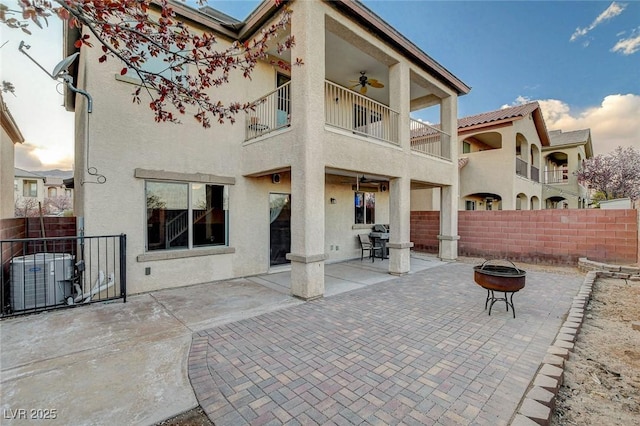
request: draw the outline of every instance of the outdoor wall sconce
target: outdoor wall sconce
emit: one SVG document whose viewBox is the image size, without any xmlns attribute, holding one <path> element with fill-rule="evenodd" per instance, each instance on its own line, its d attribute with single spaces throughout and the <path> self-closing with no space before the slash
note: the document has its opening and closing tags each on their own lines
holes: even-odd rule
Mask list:
<svg viewBox="0 0 640 426">
<path fill-rule="evenodd" d="M 334 198 L 330 198 L 330 203 L 332 204 L 336 204 L 337 202 L 338 201 Z"/>
</svg>

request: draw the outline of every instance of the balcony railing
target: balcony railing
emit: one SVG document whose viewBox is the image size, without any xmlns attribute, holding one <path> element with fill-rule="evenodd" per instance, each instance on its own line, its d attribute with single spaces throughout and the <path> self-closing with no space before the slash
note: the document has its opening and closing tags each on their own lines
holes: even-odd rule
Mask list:
<svg viewBox="0 0 640 426">
<path fill-rule="evenodd" d="M 433 156 L 446 159 L 451 160 L 451 150 L 450 135 L 436 128 L 418 120 L 410 119 L 411 150 Z"/>
<path fill-rule="evenodd" d="M 520 176 L 527 177 L 527 175 L 528 163 L 520 158 L 516 158 L 516 174 Z"/>
<path fill-rule="evenodd" d="M 531 169 L 531 180 L 535 182 L 540 182 L 540 175 L 539 170 L 536 166 L 535 168 L 532 164 Z"/>
<path fill-rule="evenodd" d="M 568 183 L 568 169 L 557 169 L 555 170 L 547 170 L 545 173 L 545 183 L 549 184 Z"/>
<path fill-rule="evenodd" d="M 398 130 L 399 114 L 386 106 L 371 99 L 329 81 L 325 81 L 325 124 L 352 132 L 359 135 L 379 139 L 397 145 L 399 144 L 399 134 Z"/>
<path fill-rule="evenodd" d="M 255 103 L 255 109 L 247 115 L 245 140 L 249 140 L 289 126 L 290 124 L 290 82 L 287 82 L 265 96 L 259 99 Z"/>
</svg>

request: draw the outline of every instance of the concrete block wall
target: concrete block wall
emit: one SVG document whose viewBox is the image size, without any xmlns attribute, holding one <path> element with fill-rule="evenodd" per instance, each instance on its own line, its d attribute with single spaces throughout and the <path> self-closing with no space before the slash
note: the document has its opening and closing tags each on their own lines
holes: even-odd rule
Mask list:
<svg viewBox="0 0 640 426">
<path fill-rule="evenodd" d="M 637 263 L 639 258 L 638 247 L 638 210 L 563 209 L 557 210 L 485 211 L 460 211 L 458 225 L 460 255 L 510 259 L 527 262 L 537 262 L 567 264 L 575 264 L 580 257 L 586 257 L 595 261 L 615 263 Z M 437 250 L 437 237 L 439 230 L 439 212 L 411 212 L 411 238 L 417 250 L 432 251 Z"/>
</svg>

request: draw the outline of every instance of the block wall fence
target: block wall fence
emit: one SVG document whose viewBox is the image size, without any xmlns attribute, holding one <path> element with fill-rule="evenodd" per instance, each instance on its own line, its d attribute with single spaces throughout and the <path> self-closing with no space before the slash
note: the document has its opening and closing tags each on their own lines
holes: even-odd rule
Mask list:
<svg viewBox="0 0 640 426">
<path fill-rule="evenodd" d="M 609 209 L 564 209 L 556 210 L 484 211 L 458 211 L 459 255 L 481 257 L 489 259 L 497 258 L 536 263 L 569 264 L 577 264 L 579 258 L 585 257 L 591 260 L 608 263 L 627 264 L 640 263 L 639 242 L 639 231 L 640 211 L 632 209 L 619 210 Z M 440 228 L 438 211 L 413 211 L 411 215 L 411 240 L 416 250 L 438 253 L 438 236 Z"/>
</svg>

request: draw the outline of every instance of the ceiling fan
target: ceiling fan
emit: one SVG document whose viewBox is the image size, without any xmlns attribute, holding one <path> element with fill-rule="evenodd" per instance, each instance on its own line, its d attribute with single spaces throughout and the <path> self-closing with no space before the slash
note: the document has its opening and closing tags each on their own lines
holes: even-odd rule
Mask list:
<svg viewBox="0 0 640 426">
<path fill-rule="evenodd" d="M 361 74 L 358 80 L 351 80 L 349 81 L 357 83 L 350 87 L 351 90 L 353 90 L 357 87 L 360 86 L 359 92 L 363 95 L 367 93 L 367 85 L 376 88 L 383 88 L 384 84 L 380 83 L 377 79 L 369 79 L 366 75 L 366 71 L 361 71 L 360 74 Z"/>
</svg>

